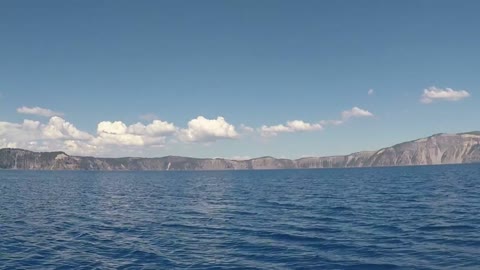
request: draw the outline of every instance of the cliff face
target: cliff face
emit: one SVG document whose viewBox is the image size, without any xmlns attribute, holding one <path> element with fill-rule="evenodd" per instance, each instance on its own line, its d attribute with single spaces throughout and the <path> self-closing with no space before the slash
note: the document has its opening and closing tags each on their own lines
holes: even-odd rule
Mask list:
<svg viewBox="0 0 480 270">
<path fill-rule="evenodd" d="M 479 162 L 480 148 L 480 135 L 474 132 L 473 133 L 455 134 L 444 134 L 436 135 L 426 138 L 400 144 L 387 148 L 382 149 L 374 154 L 369 161 L 370 166 L 410 165 L 446 164 Z"/>
<path fill-rule="evenodd" d="M 321 168 L 371 167 L 378 166 L 395 166 L 468 163 L 480 162 L 480 132 L 470 132 L 458 134 L 439 134 L 413 141 L 402 143 L 373 152 L 359 152 L 344 156 L 320 157 L 312 157 L 293 160 L 264 157 L 248 160 L 202 159 L 170 156 L 158 158 L 102 158 L 70 156 L 63 152 L 53 152 L 41 153 L 18 149 L 0 149 L 0 168 L 5 169 L 40 170 L 156 170 L 160 171 L 167 170 L 225 170 L 270 169 Z"/>
<path fill-rule="evenodd" d="M 297 165 L 301 168 L 327 168 L 350 167 L 368 167 L 391 166 L 425 165 L 471 163 L 480 162 L 480 132 L 469 132 L 471 133 L 453 134 L 439 134 L 409 142 L 402 143 L 373 152 L 362 152 L 351 154 L 346 156 L 326 157 L 316 157 L 297 160 Z"/>
</svg>

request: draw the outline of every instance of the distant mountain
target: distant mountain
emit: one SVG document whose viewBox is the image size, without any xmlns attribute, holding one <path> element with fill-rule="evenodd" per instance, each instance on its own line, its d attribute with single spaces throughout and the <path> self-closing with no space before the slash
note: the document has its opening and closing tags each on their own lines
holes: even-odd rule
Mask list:
<svg viewBox="0 0 480 270">
<path fill-rule="evenodd" d="M 20 149 L 5 148 L 0 150 L 0 169 L 40 170 L 150 170 L 154 171 L 179 170 L 239 170 L 317 168 L 377 167 L 382 166 L 397 166 L 470 163 L 480 162 L 480 131 L 469 132 L 454 134 L 437 134 L 429 137 L 402 143 L 375 151 L 366 151 L 343 156 L 317 157 L 310 157 L 293 160 L 287 159 L 279 159 L 271 157 L 262 157 L 248 160 L 206 159 L 172 156 L 157 158 L 98 158 L 92 157 L 70 156 L 63 152 L 36 152 Z"/>
</svg>

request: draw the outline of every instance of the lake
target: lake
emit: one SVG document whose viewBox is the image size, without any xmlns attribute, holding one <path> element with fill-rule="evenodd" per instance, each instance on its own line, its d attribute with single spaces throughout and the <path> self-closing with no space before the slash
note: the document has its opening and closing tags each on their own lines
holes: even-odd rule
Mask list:
<svg viewBox="0 0 480 270">
<path fill-rule="evenodd" d="M 444 166 L 346 169 L 255 171 L 173 172 L 0 171 L 0 268 L 5 269 L 465 269 L 480 269 L 480 165 L 454 165 Z"/>
</svg>

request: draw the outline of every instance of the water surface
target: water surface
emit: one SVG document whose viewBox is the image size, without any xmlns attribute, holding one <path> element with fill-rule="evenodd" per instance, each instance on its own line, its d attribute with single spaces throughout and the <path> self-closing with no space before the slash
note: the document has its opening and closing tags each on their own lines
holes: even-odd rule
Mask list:
<svg viewBox="0 0 480 270">
<path fill-rule="evenodd" d="M 0 268 L 7 269 L 267 269 L 480 269 L 480 165 L 355 169 L 193 172 L 68 172 L 0 171 Z"/>
</svg>

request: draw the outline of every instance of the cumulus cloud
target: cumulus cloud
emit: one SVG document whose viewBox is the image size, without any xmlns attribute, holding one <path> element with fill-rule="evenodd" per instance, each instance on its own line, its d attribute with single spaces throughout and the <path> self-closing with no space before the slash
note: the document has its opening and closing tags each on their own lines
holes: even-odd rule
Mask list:
<svg viewBox="0 0 480 270">
<path fill-rule="evenodd" d="M 281 124 L 277 125 L 269 126 L 264 125 L 259 129 L 260 135 L 266 137 L 279 135 L 277 134 L 281 133 L 289 133 L 296 132 L 309 131 L 322 130 L 325 126 L 330 125 L 340 125 L 352 118 L 366 117 L 370 117 L 374 116 L 371 112 L 357 107 L 353 107 L 352 109 L 343 111 L 341 114 L 341 119 L 335 120 L 322 120 L 316 123 L 311 124 L 300 120 L 289 121 L 285 124 Z"/>
<path fill-rule="evenodd" d="M 11 141 L 45 140 L 56 140 L 60 139 L 63 140 L 67 139 L 84 140 L 88 140 L 92 138 L 92 136 L 85 132 L 79 130 L 70 123 L 59 117 L 55 116 L 50 119 L 48 123 L 43 124 L 38 121 L 35 121 L 26 119 L 22 124 L 18 124 L 6 122 L 0 122 L 0 136 Z"/>
<path fill-rule="evenodd" d="M 93 140 L 94 144 L 99 145 L 120 145 L 131 146 L 129 145 L 138 146 L 142 146 L 145 144 L 143 138 L 139 135 L 127 133 L 128 128 L 123 122 L 119 121 L 109 122 L 111 121 L 101 121 L 97 126 L 97 137 Z"/>
<path fill-rule="evenodd" d="M 342 120 L 345 121 L 351 118 L 366 117 L 371 117 L 374 115 L 368 111 L 357 107 L 353 107 L 352 109 L 348 110 L 342 112 L 341 117 L 342 115 Z"/>
<path fill-rule="evenodd" d="M 260 129 L 261 135 L 264 136 L 275 136 L 279 134 L 279 133 L 283 133 L 290 132 L 288 133 L 306 131 L 320 130 L 324 127 L 321 124 L 317 123 L 313 124 L 305 122 L 301 120 L 295 120 L 293 121 L 288 121 L 285 125 L 283 124 L 278 125 L 270 126 L 263 125 Z"/>
<path fill-rule="evenodd" d="M 161 145 L 165 143 L 166 135 L 170 135 L 176 132 L 177 128 L 171 123 L 159 120 L 154 120 L 151 124 L 145 125 L 141 123 L 137 123 L 129 126 L 120 121 L 116 121 L 112 122 L 108 121 L 102 121 L 97 126 L 97 137 L 92 141 L 97 145 L 121 145 L 130 146 Z"/>
<path fill-rule="evenodd" d="M 17 147 L 37 151 L 49 151 L 60 150 L 67 151 L 71 154 L 100 154 L 106 152 L 111 152 L 116 149 L 118 153 L 125 149 L 118 150 L 118 146 L 138 147 L 145 146 L 163 146 L 166 140 L 166 136 L 173 134 L 178 130 L 173 124 L 159 120 L 156 120 L 151 123 L 146 125 L 139 123 L 128 126 L 120 121 L 111 122 L 107 121 L 100 122 L 97 126 L 97 135 L 92 135 L 78 129 L 72 124 L 60 117 L 54 116 L 46 123 L 26 119 L 21 123 L 0 122 L 0 147 Z"/>
<path fill-rule="evenodd" d="M 44 125 L 42 129 L 43 135 L 48 139 L 64 139 L 87 140 L 92 138 L 92 136 L 85 132 L 79 130 L 72 124 L 66 121 L 62 117 L 55 116 L 49 119 L 48 124 Z M 38 122 L 34 123 L 38 125 Z"/>
<path fill-rule="evenodd" d="M 170 142 L 198 143 L 211 142 L 223 139 L 238 139 L 243 134 L 259 134 L 263 136 L 274 136 L 285 133 L 303 132 L 321 130 L 330 125 L 339 125 L 353 118 L 374 116 L 368 111 L 355 107 L 342 112 L 338 120 L 324 120 L 312 123 L 301 120 L 294 120 L 281 124 L 268 126 L 264 125 L 256 129 L 242 124 L 238 126 L 238 133 L 236 127 L 228 122 L 221 116 L 211 119 L 199 116 L 189 121 L 183 129 L 171 123 L 157 119 L 153 120 L 149 123 L 136 123 L 128 125 L 121 121 L 103 121 L 98 123 L 94 133 L 90 133 L 80 130 L 71 123 L 59 116 L 51 116 L 48 121 L 36 121 L 27 119 L 20 123 L 0 122 L 0 147 L 14 147 L 23 148 L 35 151 L 50 151 L 63 150 L 70 154 L 91 155 L 105 155 L 114 156 L 123 153 L 137 153 L 141 154 L 145 147 L 163 147 Z"/>
<path fill-rule="evenodd" d="M 369 95 L 373 95 L 374 93 L 374 89 L 369 89 L 367 93 Z"/>
<path fill-rule="evenodd" d="M 151 124 L 145 125 L 141 123 L 137 123 L 128 127 L 128 131 L 131 133 L 140 135 L 159 136 L 173 134 L 177 129 L 174 125 L 174 124 L 159 120 L 153 120 Z"/>
<path fill-rule="evenodd" d="M 197 118 L 193 119 L 188 122 L 188 128 L 179 131 L 179 140 L 186 142 L 209 142 L 214 141 L 220 139 L 236 139 L 239 135 L 233 125 L 228 123 L 224 118 L 219 116 L 215 119 L 208 119 L 202 116 L 198 116 Z"/>
<path fill-rule="evenodd" d="M 24 120 L 24 123 L 21 124 L 5 122 L 0 122 L 0 136 L 3 140 L 3 144 L 13 144 L 19 142 L 28 140 L 31 138 L 36 136 L 38 132 L 37 127 L 41 123 L 34 121 L 28 120 Z"/>
<path fill-rule="evenodd" d="M 123 122 L 119 121 L 109 122 L 111 121 L 103 121 L 97 124 L 97 134 L 105 133 L 115 135 L 126 134 L 127 130 L 127 127 Z"/>
<path fill-rule="evenodd" d="M 422 103 L 427 104 L 431 103 L 435 101 L 458 101 L 466 98 L 470 96 L 470 93 L 465 90 L 455 90 L 451 88 L 446 88 L 444 89 L 433 86 L 423 90 L 424 91 L 420 100 Z"/>
<path fill-rule="evenodd" d="M 72 124 L 60 117 L 54 116 L 46 123 L 26 119 L 21 124 L 5 122 L 0 122 L 0 135 L 1 139 L 0 144 L 1 147 L 15 147 L 28 149 L 36 151 L 48 151 L 61 150 L 65 149 L 64 144 L 67 141 L 75 141 L 79 144 L 87 144 L 94 137 L 86 132 L 80 131 Z M 75 154 L 86 153 L 84 151 L 71 152 Z M 87 148 L 79 149 L 76 150 L 84 150 Z"/>
<path fill-rule="evenodd" d="M 63 116 L 64 114 L 60 112 L 53 111 L 49 109 L 38 107 L 30 107 L 22 106 L 24 107 L 17 108 L 17 112 L 22 114 L 26 114 L 39 116 L 46 117 L 59 116 Z"/>
<path fill-rule="evenodd" d="M 20 123 L 0 122 L 0 147 L 17 147 L 37 151 L 51 151 L 62 150 L 72 154 L 88 154 L 101 155 L 105 153 L 112 155 L 145 149 L 144 147 L 163 147 L 169 140 L 173 141 L 177 140 L 190 143 L 197 142 L 210 142 L 220 139 L 231 139 L 240 137 L 235 128 L 222 117 L 210 119 L 200 116 L 188 122 L 187 128 L 178 128 L 172 123 L 160 120 L 154 120 L 148 124 L 138 123 L 128 125 L 120 121 L 102 121 L 97 124 L 96 134 L 92 134 L 79 130 L 71 123 L 58 116 L 52 116 L 47 123 L 27 119 Z"/>
</svg>

